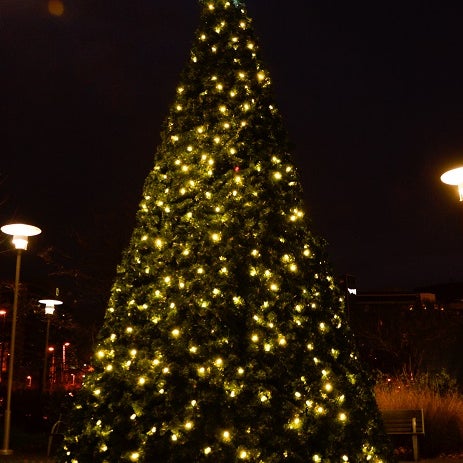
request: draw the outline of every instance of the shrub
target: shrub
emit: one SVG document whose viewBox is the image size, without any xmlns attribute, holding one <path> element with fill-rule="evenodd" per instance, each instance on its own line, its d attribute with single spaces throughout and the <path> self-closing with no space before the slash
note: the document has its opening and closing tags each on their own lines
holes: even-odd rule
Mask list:
<svg viewBox="0 0 463 463">
<path fill-rule="evenodd" d="M 422 456 L 433 457 L 443 454 L 451 454 L 463 451 L 463 395 L 457 390 L 456 383 L 443 371 L 436 375 L 425 374 L 413 379 L 404 377 L 396 379 L 381 379 L 377 384 L 375 390 L 376 398 L 379 409 L 405 409 L 424 408 L 425 436 L 420 436 L 420 452 Z M 393 439 L 394 443 L 405 442 L 401 440 Z"/>
</svg>

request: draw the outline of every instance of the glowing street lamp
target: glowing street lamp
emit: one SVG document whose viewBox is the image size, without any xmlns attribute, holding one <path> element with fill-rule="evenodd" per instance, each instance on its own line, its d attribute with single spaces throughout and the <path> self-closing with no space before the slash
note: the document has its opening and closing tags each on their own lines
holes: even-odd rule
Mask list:
<svg viewBox="0 0 463 463">
<path fill-rule="evenodd" d="M 10 455 L 14 452 L 9 448 L 10 435 L 11 413 L 11 401 L 13 380 L 14 358 L 15 349 L 16 327 L 19 287 L 19 283 L 21 260 L 21 255 L 22 251 L 27 249 L 28 241 L 28 237 L 37 235 L 41 233 L 41 229 L 32 225 L 22 224 L 11 224 L 2 226 L 0 230 L 4 233 L 13 236 L 12 241 L 17 253 L 13 308 L 10 347 L 10 354 L 8 372 L 7 391 L 6 406 L 4 418 L 4 433 L 3 446 L 0 451 L 0 455 Z"/>
<path fill-rule="evenodd" d="M 45 305 L 45 314 L 47 318 L 46 337 L 45 343 L 44 360 L 43 372 L 42 381 L 42 390 L 44 393 L 46 389 L 46 385 L 48 358 L 49 347 L 48 345 L 49 341 L 50 321 L 51 317 L 54 313 L 56 305 L 61 305 L 63 301 L 51 299 L 43 299 L 38 302 Z"/>
<path fill-rule="evenodd" d="M 457 186 L 459 194 L 459 200 L 463 202 L 463 167 L 459 167 L 448 171 L 442 174 L 440 178 L 443 183 L 451 185 Z"/>
</svg>

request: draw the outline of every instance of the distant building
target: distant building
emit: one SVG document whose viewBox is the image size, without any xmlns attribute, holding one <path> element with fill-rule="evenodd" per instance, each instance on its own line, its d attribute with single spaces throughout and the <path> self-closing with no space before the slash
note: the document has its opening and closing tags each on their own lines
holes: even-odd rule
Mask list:
<svg viewBox="0 0 463 463">
<path fill-rule="evenodd" d="M 340 285 L 345 295 L 347 316 L 361 356 L 370 366 L 372 370 L 376 370 L 389 374 L 406 373 L 412 376 L 421 371 L 437 371 L 444 369 L 451 371 L 455 376 L 463 374 L 463 365 L 460 365 L 459 345 L 463 324 L 463 298 L 455 290 L 451 293 L 439 293 L 429 290 L 435 288 L 424 288 L 418 291 L 376 291 L 372 292 L 360 291 L 356 288 L 354 277 L 349 275 L 340 279 Z"/>
</svg>

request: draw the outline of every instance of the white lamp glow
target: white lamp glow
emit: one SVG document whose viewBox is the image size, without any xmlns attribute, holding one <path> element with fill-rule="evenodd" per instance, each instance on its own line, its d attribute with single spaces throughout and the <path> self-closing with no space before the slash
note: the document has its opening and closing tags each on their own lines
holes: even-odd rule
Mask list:
<svg viewBox="0 0 463 463">
<path fill-rule="evenodd" d="M 41 229 L 37 227 L 31 225 L 23 224 L 9 224 L 1 227 L 1 231 L 6 234 L 13 236 L 12 242 L 16 249 L 26 250 L 28 243 L 28 237 L 37 235 L 41 233 Z"/>
<path fill-rule="evenodd" d="M 442 174 L 440 178 L 443 183 L 451 185 L 457 186 L 459 194 L 459 200 L 463 202 L 463 167 L 459 167 L 448 171 Z"/>
<path fill-rule="evenodd" d="M 53 315 L 55 308 L 56 305 L 60 305 L 64 302 L 57 300 L 47 299 L 43 299 L 38 302 L 45 305 L 45 314 L 48 315 Z"/>
</svg>

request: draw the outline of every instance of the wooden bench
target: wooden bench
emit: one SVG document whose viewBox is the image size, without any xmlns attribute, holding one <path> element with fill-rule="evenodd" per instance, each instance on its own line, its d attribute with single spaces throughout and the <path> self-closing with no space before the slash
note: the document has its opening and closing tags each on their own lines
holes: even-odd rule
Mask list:
<svg viewBox="0 0 463 463">
<path fill-rule="evenodd" d="M 424 422 L 424 416 L 423 409 L 396 409 L 394 410 L 381 410 L 384 425 L 386 433 L 390 435 L 411 435 L 412 439 L 414 461 L 418 461 L 419 454 L 418 451 L 418 435 L 425 435 Z"/>
</svg>

